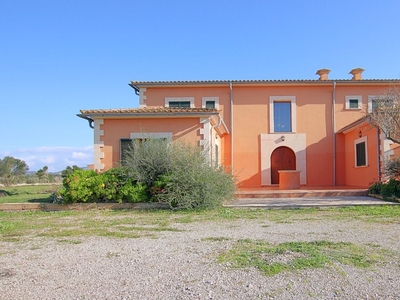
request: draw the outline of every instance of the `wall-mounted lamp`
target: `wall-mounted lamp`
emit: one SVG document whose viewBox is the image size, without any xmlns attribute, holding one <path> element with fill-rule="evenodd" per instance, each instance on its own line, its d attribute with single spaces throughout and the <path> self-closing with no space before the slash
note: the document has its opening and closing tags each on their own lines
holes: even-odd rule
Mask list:
<svg viewBox="0 0 400 300">
<path fill-rule="evenodd" d="M 283 134 L 281 137 L 282 142 L 283 141 L 285 141 L 285 136 Z"/>
<path fill-rule="evenodd" d="M 363 137 L 362 136 L 362 132 L 360 130 L 358 133 L 359 138 Z"/>
</svg>

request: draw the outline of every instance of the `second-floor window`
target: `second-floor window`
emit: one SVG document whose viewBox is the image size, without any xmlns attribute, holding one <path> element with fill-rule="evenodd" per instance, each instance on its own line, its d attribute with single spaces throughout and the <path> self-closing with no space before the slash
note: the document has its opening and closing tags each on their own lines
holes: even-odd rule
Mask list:
<svg viewBox="0 0 400 300">
<path fill-rule="evenodd" d="M 274 132 L 291 132 L 291 103 L 289 102 L 275 102 L 273 103 L 274 115 Z"/>
<path fill-rule="evenodd" d="M 289 132 L 296 132 L 296 96 L 269 96 L 269 104 L 270 130 L 269 128 L 270 133 Z"/>
<path fill-rule="evenodd" d="M 169 107 L 174 108 L 190 108 L 190 101 L 170 101 L 169 103 Z"/>
<path fill-rule="evenodd" d="M 205 104 L 206 108 L 215 108 L 215 101 L 206 101 L 206 106 Z"/>
<path fill-rule="evenodd" d="M 362 97 L 361 95 L 358 95 L 354 96 L 345 96 L 345 108 L 348 109 L 361 109 L 362 107 Z"/>
<path fill-rule="evenodd" d="M 165 107 L 178 108 L 193 108 L 195 107 L 194 102 L 194 97 L 166 97 L 165 100 Z"/>
</svg>

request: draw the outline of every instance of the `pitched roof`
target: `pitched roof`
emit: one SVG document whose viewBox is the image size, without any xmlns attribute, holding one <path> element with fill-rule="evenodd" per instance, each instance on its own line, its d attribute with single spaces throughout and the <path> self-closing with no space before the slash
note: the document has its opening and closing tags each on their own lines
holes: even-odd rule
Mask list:
<svg viewBox="0 0 400 300">
<path fill-rule="evenodd" d="M 337 133 L 346 133 L 356 128 L 362 124 L 366 123 L 368 122 L 366 117 L 364 116 L 359 119 L 351 123 L 337 131 Z"/>
<path fill-rule="evenodd" d="M 400 79 L 364 79 L 360 80 L 346 79 L 331 79 L 327 80 L 311 79 L 294 79 L 296 80 L 287 79 L 285 80 L 199 80 L 177 81 L 136 81 L 132 80 L 129 84 L 131 87 L 136 88 L 142 86 L 174 86 L 213 85 L 227 85 L 231 84 L 238 85 L 249 85 L 282 84 L 316 84 L 320 85 L 337 83 L 344 84 L 369 84 L 373 83 L 378 84 L 400 84 Z"/>
</svg>

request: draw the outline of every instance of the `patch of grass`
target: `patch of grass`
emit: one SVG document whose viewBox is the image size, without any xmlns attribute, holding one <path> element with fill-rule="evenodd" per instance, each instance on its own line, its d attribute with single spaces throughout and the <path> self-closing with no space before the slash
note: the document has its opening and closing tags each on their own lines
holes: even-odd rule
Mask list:
<svg viewBox="0 0 400 300">
<path fill-rule="evenodd" d="M 56 191 L 59 185 L 22 185 L 24 186 L 2 187 L 0 190 L 0 203 L 18 203 L 35 202 L 50 203 L 50 196 L 52 192 Z"/>
<path fill-rule="evenodd" d="M 230 238 L 224 237 L 206 237 L 208 238 L 203 238 L 200 240 L 205 241 L 216 241 L 214 242 L 225 241 L 230 240 Z"/>
<path fill-rule="evenodd" d="M 350 243 L 341 242 L 337 243 L 326 241 L 300 242 L 289 242 L 276 245 L 272 245 L 263 241 L 254 241 L 247 239 L 238 241 L 230 251 L 220 254 L 218 258 L 219 262 L 231 264 L 234 268 L 242 268 L 255 267 L 268 276 L 272 276 L 285 271 L 292 271 L 306 269 L 323 268 L 334 263 L 338 263 L 363 268 L 375 265 L 383 261 L 383 251 L 379 251 L 376 247 L 360 246 Z"/>
<path fill-rule="evenodd" d="M 103 210 L 47 212 L 33 211 L 9 212 L 0 212 L 0 239 L 11 241 L 17 241 L 23 238 L 40 236 L 61 238 L 63 237 L 98 236 L 133 237 L 154 235 L 158 232 L 167 231 L 179 231 L 173 226 L 176 224 L 206 222 L 215 222 L 219 223 L 246 220 L 256 220 L 265 227 L 265 222 L 273 222 L 277 223 L 288 222 L 301 222 L 305 220 L 309 222 L 323 220 L 359 220 L 363 222 L 388 224 L 400 222 L 400 206 L 376 206 L 372 207 L 359 207 L 320 209 L 273 210 L 256 209 L 256 210 L 221 208 L 210 210 L 186 210 L 182 211 L 158 210 Z M 231 226 L 237 226 L 233 222 Z"/>
<path fill-rule="evenodd" d="M 82 242 L 81 240 L 71 239 L 61 239 L 57 240 L 57 242 L 71 244 L 81 244 Z"/>
</svg>

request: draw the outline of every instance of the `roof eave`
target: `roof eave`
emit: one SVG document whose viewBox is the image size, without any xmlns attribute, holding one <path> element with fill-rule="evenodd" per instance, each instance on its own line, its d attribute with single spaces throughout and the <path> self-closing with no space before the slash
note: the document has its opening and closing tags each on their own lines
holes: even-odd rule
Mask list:
<svg viewBox="0 0 400 300">
<path fill-rule="evenodd" d="M 155 87 L 165 87 L 188 86 L 223 86 L 232 84 L 237 86 L 274 85 L 332 85 L 333 83 L 347 85 L 356 85 L 377 84 L 381 85 L 394 84 L 400 84 L 400 79 L 369 79 L 357 80 L 339 79 L 335 80 L 331 79 L 329 80 L 226 80 L 204 81 L 150 81 L 146 82 L 136 81 L 131 81 L 130 86 L 134 88 Z"/>
<path fill-rule="evenodd" d="M 190 118 L 205 117 L 209 117 L 213 115 L 218 115 L 218 112 L 173 112 L 175 113 L 169 112 L 171 113 L 90 113 L 86 114 L 84 113 L 76 115 L 84 119 L 91 118 L 91 119 L 110 118 L 164 118 L 185 118 L 192 117 Z"/>
</svg>

